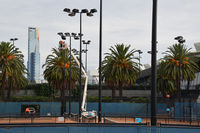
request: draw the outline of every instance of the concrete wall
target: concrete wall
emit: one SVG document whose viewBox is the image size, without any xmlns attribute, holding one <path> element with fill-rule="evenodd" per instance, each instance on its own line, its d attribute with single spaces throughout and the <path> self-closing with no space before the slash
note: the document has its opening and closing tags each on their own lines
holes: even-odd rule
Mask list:
<svg viewBox="0 0 200 133">
<path fill-rule="evenodd" d="M 149 97 L 151 93 L 151 91 L 149 90 L 123 90 L 123 96 L 128 97 Z M 98 90 L 88 90 L 88 96 L 98 96 Z M 102 96 L 112 96 L 112 90 L 102 90 Z M 119 96 L 119 92 L 120 91 L 116 90 L 116 96 Z"/>
<path fill-rule="evenodd" d="M 123 96 L 126 97 L 149 97 L 151 93 L 151 91 L 149 90 L 123 90 Z M 35 95 L 34 91 L 32 90 L 20 90 L 16 92 L 14 93 L 16 94 L 11 94 L 17 96 L 31 95 Z M 98 96 L 98 90 L 88 90 L 88 96 Z M 112 90 L 102 90 L 102 96 L 112 96 Z M 116 96 L 119 96 L 119 92 L 120 91 L 116 90 Z M 7 92 L 4 93 L 7 94 Z M 58 95 L 60 94 L 55 94 Z"/>
</svg>

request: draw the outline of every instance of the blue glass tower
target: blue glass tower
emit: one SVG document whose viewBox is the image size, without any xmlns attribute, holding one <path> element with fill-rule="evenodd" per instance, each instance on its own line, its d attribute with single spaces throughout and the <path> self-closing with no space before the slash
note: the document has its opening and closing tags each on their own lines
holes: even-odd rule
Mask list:
<svg viewBox="0 0 200 133">
<path fill-rule="evenodd" d="M 29 73 L 27 77 L 28 77 L 29 81 L 32 83 L 39 83 L 40 81 L 40 61 L 39 44 L 39 30 L 38 28 L 30 27 L 28 29 L 28 60 L 27 65 L 28 73 Z"/>
</svg>

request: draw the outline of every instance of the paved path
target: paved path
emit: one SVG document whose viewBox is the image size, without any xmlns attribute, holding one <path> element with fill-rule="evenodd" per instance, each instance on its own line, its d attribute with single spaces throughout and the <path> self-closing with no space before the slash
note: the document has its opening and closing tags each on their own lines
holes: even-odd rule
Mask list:
<svg viewBox="0 0 200 133">
<path fill-rule="evenodd" d="M 76 123 L 76 121 L 74 121 L 68 118 L 63 119 L 63 117 L 39 117 L 37 118 L 0 118 L 0 124 L 11 124 L 26 123 Z"/>
<path fill-rule="evenodd" d="M 188 121 L 184 121 L 169 119 L 165 119 L 159 118 L 161 119 L 157 119 L 157 123 L 162 124 L 173 124 L 188 125 L 199 125 L 200 127 L 200 121 L 192 121 L 191 123 Z M 120 123 L 137 123 L 135 119 L 136 118 L 116 118 L 110 117 L 106 119 L 111 121 L 109 122 Z M 148 123 L 146 124 L 150 123 L 151 119 L 150 121 L 150 118 L 142 118 L 142 122 L 140 123 Z"/>
<path fill-rule="evenodd" d="M 72 119 L 68 118 L 58 117 L 37 117 L 35 118 L 0 118 L 0 124 L 13 124 L 36 123 L 78 123 L 77 119 L 76 121 Z M 199 125 L 200 127 L 200 121 L 194 121 L 190 123 L 191 122 L 185 121 L 176 120 L 170 119 L 172 120 L 167 119 L 163 119 L 161 118 L 157 120 L 158 123 L 163 124 L 172 124 L 189 125 Z M 102 119 L 102 122 L 109 123 L 137 123 L 135 119 L 136 118 L 130 118 L 126 117 L 126 118 L 107 117 L 104 119 Z M 96 119 L 85 119 L 83 123 L 98 123 L 98 118 Z M 144 123 L 148 125 L 150 123 L 150 119 L 148 118 L 142 118 L 142 122 L 140 123 Z"/>
</svg>

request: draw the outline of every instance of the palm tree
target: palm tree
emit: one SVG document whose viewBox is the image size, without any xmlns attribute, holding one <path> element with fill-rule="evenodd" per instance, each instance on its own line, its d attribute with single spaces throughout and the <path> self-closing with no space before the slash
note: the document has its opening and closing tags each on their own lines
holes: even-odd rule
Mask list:
<svg viewBox="0 0 200 133">
<path fill-rule="evenodd" d="M 65 67 L 65 85 L 68 89 L 69 86 L 67 86 L 69 79 L 69 63 L 70 65 L 69 58 L 69 51 L 67 50 L 59 50 L 54 48 L 52 49 L 53 53 L 54 54 L 47 56 L 45 64 L 42 66 L 45 67 L 44 73 L 44 77 L 54 89 L 58 89 L 62 90 L 64 88 L 64 84 L 63 79 L 64 79 L 63 75 L 64 69 Z M 72 77 L 72 88 L 76 87 L 75 86 L 75 84 L 79 77 L 79 72 L 78 65 L 76 64 L 74 59 L 72 59 L 71 75 Z M 64 63 L 65 61 L 65 65 Z"/>
<path fill-rule="evenodd" d="M 102 76 L 105 81 L 106 85 L 110 88 L 112 89 L 112 101 L 116 100 L 115 99 L 116 92 L 116 88 L 117 86 L 116 81 L 110 73 L 110 70 L 112 70 L 112 65 L 110 64 L 111 62 L 111 60 L 108 55 L 107 58 L 106 56 L 102 63 L 103 64 L 102 69 L 102 74 L 103 74 Z"/>
<path fill-rule="evenodd" d="M 176 91 L 177 90 L 175 86 L 175 80 L 170 79 L 169 77 L 164 74 L 164 67 L 166 66 L 166 62 L 165 61 L 161 61 L 160 65 L 159 66 L 157 77 L 158 87 L 158 91 L 162 93 L 161 94 L 164 96 L 162 97 L 166 97 L 168 95 L 172 96 Z"/>
<path fill-rule="evenodd" d="M 69 50 L 65 49 L 58 50 L 54 48 L 52 49 L 53 53 L 53 54 L 47 56 L 45 64 L 42 66 L 45 67 L 44 73 L 44 77 L 54 89 L 59 89 L 61 92 L 61 97 L 60 95 L 61 101 L 61 114 L 64 113 L 63 110 L 64 112 L 63 108 L 66 108 L 65 99 L 65 85 L 68 89 L 69 86 L 67 85 L 69 80 L 69 70 L 70 66 L 69 57 Z M 74 59 L 72 59 L 71 74 L 71 78 L 72 82 L 71 83 L 73 89 L 75 85 L 75 84 L 79 77 L 79 72 L 78 65 L 76 64 Z"/>
<path fill-rule="evenodd" d="M 171 93 L 172 95 L 180 92 L 179 88 L 178 90 L 180 81 L 179 80 L 179 65 L 181 64 L 181 81 L 186 80 L 190 81 L 194 79 L 195 77 L 195 73 L 199 70 L 198 66 L 196 62 L 197 61 L 195 57 L 191 55 L 190 48 L 188 49 L 185 45 L 181 44 L 174 44 L 174 45 L 169 47 L 167 51 L 164 53 L 165 55 L 162 61 L 158 70 L 158 88 L 163 94 L 166 93 Z M 182 62 L 179 62 L 179 58 L 181 54 L 181 61 Z M 164 83 L 166 84 L 161 84 L 163 83 L 161 82 L 168 81 Z M 161 77 L 162 75 L 162 79 Z"/>
<path fill-rule="evenodd" d="M 24 62 L 23 55 L 20 50 L 13 45 L 8 42 L 1 42 L 0 47 L 0 62 L 1 74 L 0 78 L 1 84 L 1 97 L 3 101 L 5 98 L 5 93 L 4 95 L 5 88 L 8 88 L 8 98 L 10 97 L 10 93 L 11 89 L 15 88 L 19 88 L 28 84 L 28 82 L 24 76 L 27 72 L 27 71 L 24 64 L 23 64 Z"/>
<path fill-rule="evenodd" d="M 22 70 L 20 71 L 19 72 L 15 65 L 13 65 L 12 68 L 11 72 L 8 76 L 8 82 L 7 82 L 8 84 L 6 88 L 7 88 L 7 99 L 9 99 L 11 95 L 11 90 L 19 90 L 19 89 L 24 87 L 27 86 L 29 81 L 28 80 L 28 79 L 23 75 L 28 73 L 27 72 L 25 67 L 23 64 L 23 72 Z"/>
<path fill-rule="evenodd" d="M 115 87 L 118 87 L 119 89 L 119 94 L 120 100 L 122 100 L 123 92 L 123 87 L 126 85 L 133 85 L 139 75 L 140 70 L 139 68 L 139 64 L 133 61 L 139 58 L 134 57 L 134 52 L 136 52 L 134 49 L 130 50 L 130 45 L 126 46 L 123 44 L 116 44 L 113 48 L 111 45 L 110 52 L 105 54 L 106 55 L 102 63 L 103 63 L 102 68 L 102 76 L 105 81 L 106 84 L 113 87 L 113 97 L 115 94 Z"/>
</svg>

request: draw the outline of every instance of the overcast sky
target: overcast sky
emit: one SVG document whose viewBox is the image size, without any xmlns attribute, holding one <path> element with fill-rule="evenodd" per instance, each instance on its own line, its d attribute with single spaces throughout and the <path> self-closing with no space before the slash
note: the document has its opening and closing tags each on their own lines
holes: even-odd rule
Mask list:
<svg viewBox="0 0 200 133">
<path fill-rule="evenodd" d="M 51 49 L 57 46 L 60 38 L 57 36 L 57 32 L 79 32 L 79 16 L 70 17 L 62 10 L 65 8 L 76 8 L 80 9 L 87 8 L 87 9 L 96 8 L 98 11 L 93 17 L 88 17 L 83 14 L 83 32 L 84 36 L 83 39 L 87 40 L 91 40 L 91 44 L 88 48 L 88 70 L 98 68 L 99 42 L 99 0 L 0 0 L 0 41 L 9 41 L 11 38 L 16 37 L 20 39 L 14 44 L 21 50 L 25 56 L 25 65 L 27 61 L 28 47 L 28 27 L 38 27 L 40 30 L 40 49 L 41 65 L 44 64 L 46 56 L 51 53 Z M 150 63 L 151 59 L 147 51 L 151 50 L 151 34 L 152 0 L 103 0 L 103 53 L 108 52 L 109 47 L 119 43 L 130 44 L 131 48 L 143 50 L 141 61 L 142 64 Z M 174 37 L 181 34 L 186 40 L 187 45 L 194 50 L 193 42 L 200 42 L 200 0 L 158 0 L 158 59 L 162 57 L 162 52 L 164 52 L 167 47 L 175 43 Z M 72 47 L 79 49 L 79 41 L 72 40 Z M 83 62 L 85 59 L 85 55 L 83 55 Z"/>
</svg>

